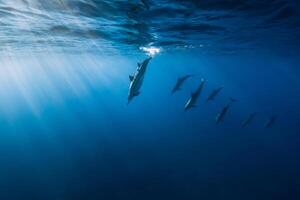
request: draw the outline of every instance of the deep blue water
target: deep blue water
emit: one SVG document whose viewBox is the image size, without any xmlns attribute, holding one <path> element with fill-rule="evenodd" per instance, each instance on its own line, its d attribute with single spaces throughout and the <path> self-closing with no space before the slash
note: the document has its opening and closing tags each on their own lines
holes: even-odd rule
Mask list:
<svg viewBox="0 0 300 200">
<path fill-rule="evenodd" d="M 34 0 L 0 1 L 0 196 L 0 200 L 72 200 L 125 199 L 134 200 L 171 199 L 244 200 L 263 199 L 300 199 L 300 78 L 299 36 L 300 14 L 299 2 L 295 0 L 267 0 L 261 1 L 215 0 L 191 1 L 167 0 L 147 1 L 147 6 L 139 1 L 61 0 L 50 1 Z M 148 68 L 140 94 L 127 106 L 129 75 L 134 73 L 138 64 L 149 56 L 153 56 Z M 203 77 L 207 81 L 195 108 L 184 113 L 184 105 Z M 230 97 L 235 98 L 223 122 L 217 125 L 214 118 L 228 102 Z M 177 78 L 187 74 L 195 75 L 182 86 L 182 90 L 170 95 Z M 215 100 L 207 103 L 206 99 L 212 90 L 221 86 L 225 86 Z M 249 127 L 242 127 L 243 121 L 253 112 L 259 113 Z M 272 127 L 264 128 L 265 124 L 273 114 L 278 117 Z"/>
</svg>

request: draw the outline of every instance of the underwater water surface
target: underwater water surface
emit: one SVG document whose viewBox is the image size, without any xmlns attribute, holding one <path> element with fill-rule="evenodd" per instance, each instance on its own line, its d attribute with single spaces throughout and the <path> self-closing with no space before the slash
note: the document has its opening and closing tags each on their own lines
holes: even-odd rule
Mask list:
<svg viewBox="0 0 300 200">
<path fill-rule="evenodd" d="M 232 0 L 156 0 L 141 1 L 59 0 L 48 1 L 36 0 L 0 0 L 0 200 L 65 200 L 128 199 L 132 200 L 177 199 L 237 200 L 242 199 L 299 199 L 300 173 L 300 69 L 299 44 L 300 6 L 297 0 L 248 0 L 244 1 Z M 139 77 L 135 70 L 143 68 L 143 61 L 151 57 L 140 89 L 128 103 L 129 85 Z M 171 94 L 177 79 L 191 74 L 176 93 Z M 190 98 L 195 98 L 196 102 L 190 109 L 185 111 L 185 106 Z M 212 91 L 221 88 L 213 100 L 207 101 Z M 196 90 L 203 79 L 205 83 L 197 99 Z"/>
</svg>

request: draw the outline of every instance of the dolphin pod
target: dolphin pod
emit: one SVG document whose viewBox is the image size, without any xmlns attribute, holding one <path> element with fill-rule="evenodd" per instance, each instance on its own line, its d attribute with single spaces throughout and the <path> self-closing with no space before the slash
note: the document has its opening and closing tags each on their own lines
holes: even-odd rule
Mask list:
<svg viewBox="0 0 300 200">
<path fill-rule="evenodd" d="M 128 96 L 128 104 L 136 97 L 140 95 L 141 91 L 140 91 L 143 84 L 145 75 L 149 64 L 152 58 L 150 57 L 146 59 L 141 63 L 138 63 L 138 66 L 134 75 L 129 75 L 130 82 Z M 191 93 L 190 97 L 186 103 L 184 107 L 184 111 L 187 111 L 197 106 L 197 102 L 202 92 L 206 82 L 203 78 L 200 83 L 194 92 Z M 236 100 L 230 97 L 229 101 L 221 110 L 217 115 L 215 119 L 216 124 L 219 124 L 223 122 L 227 114 L 231 107 L 233 102 L 236 102 Z M 187 74 L 178 78 L 171 92 L 173 94 L 181 90 L 181 88 L 186 81 L 194 75 Z M 215 89 L 210 92 L 206 99 L 206 102 L 213 101 L 220 93 L 224 88 L 223 86 Z M 246 119 L 242 123 L 242 127 L 246 127 L 251 125 L 258 114 L 257 112 L 253 112 L 248 115 Z M 266 128 L 271 128 L 276 123 L 277 119 L 277 115 L 272 115 L 267 121 L 264 126 Z"/>
<path fill-rule="evenodd" d="M 148 58 L 141 63 L 138 63 L 138 66 L 136 71 L 134 75 L 129 75 L 130 83 L 128 97 L 128 105 L 132 99 L 140 94 L 140 90 L 142 86 L 144 79 L 147 68 L 149 63 L 152 58 L 151 56 L 150 58 Z"/>
<path fill-rule="evenodd" d="M 205 81 L 206 80 L 202 79 L 200 84 L 197 89 L 193 92 L 192 93 L 190 98 L 187 102 L 185 106 L 185 109 L 184 110 L 186 111 L 194 107 L 196 107 L 196 104 L 199 97 L 203 89 L 205 82 Z"/>
<path fill-rule="evenodd" d="M 151 57 L 146 59 L 141 63 L 142 64 L 138 63 L 138 67 L 134 75 L 129 75 L 130 83 L 128 97 L 128 105 L 132 100 L 133 98 L 139 96 L 140 92 L 144 79 L 145 74 L 149 63 L 152 58 Z M 196 90 L 192 93 L 189 99 L 185 104 L 184 111 L 189 110 L 196 106 L 197 101 L 202 92 L 206 80 L 202 79 L 200 84 Z M 134 13 L 135 13 L 141 8 L 145 10 L 150 10 L 150 4 L 149 0 L 139 0 L 127 13 L 129 18 L 132 18 Z M 229 103 L 225 105 L 215 118 L 216 124 L 223 122 L 226 115 L 231 106 L 232 103 L 237 100 L 230 98 Z M 179 77 L 171 92 L 173 94 L 181 90 L 182 85 L 190 78 L 194 75 L 184 75 L 186 76 Z M 207 97 L 206 102 L 214 101 L 216 97 L 220 94 L 224 87 L 222 86 L 212 90 Z M 256 117 L 257 113 L 254 112 L 249 114 L 245 121 L 242 122 L 242 127 L 247 127 L 253 122 Z M 264 125 L 265 128 L 270 128 L 276 123 L 277 119 L 277 115 L 272 115 Z"/>
</svg>

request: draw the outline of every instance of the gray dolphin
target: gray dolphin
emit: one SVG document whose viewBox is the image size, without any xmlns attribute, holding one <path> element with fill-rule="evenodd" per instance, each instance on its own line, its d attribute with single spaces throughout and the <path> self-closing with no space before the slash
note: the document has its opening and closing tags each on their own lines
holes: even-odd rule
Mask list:
<svg viewBox="0 0 300 200">
<path fill-rule="evenodd" d="M 205 81 L 206 80 L 202 79 L 200 84 L 196 90 L 197 91 L 192 92 L 190 99 L 188 100 L 185 106 L 185 111 L 186 111 L 196 106 L 196 101 L 197 103 L 198 98 L 200 95 L 203 89 L 205 82 Z"/>
<path fill-rule="evenodd" d="M 216 119 L 216 123 L 218 124 L 224 121 L 224 119 L 231 105 L 231 103 L 236 101 L 235 99 L 231 98 L 230 99 L 230 100 L 228 104 L 224 107 L 222 108 L 221 112 L 217 115 Z"/>
<path fill-rule="evenodd" d="M 191 77 L 193 76 L 191 75 L 186 75 L 178 78 L 176 83 L 174 87 L 173 88 L 171 93 L 173 94 L 178 91 L 181 90 L 181 86 L 183 85 L 185 81 Z"/>
<path fill-rule="evenodd" d="M 152 58 L 151 57 L 141 62 L 143 63 L 138 63 L 138 66 L 136 71 L 134 75 L 129 75 L 130 83 L 129 91 L 128 96 L 128 103 L 135 97 L 139 95 L 140 93 L 140 89 L 142 86 L 144 78 L 147 68 L 147 67 L 149 63 Z"/>
<path fill-rule="evenodd" d="M 223 86 L 216 89 L 213 90 L 207 98 L 206 102 L 207 101 L 208 102 L 209 101 L 213 101 L 218 95 L 224 87 Z"/>
<path fill-rule="evenodd" d="M 271 128 L 276 121 L 277 120 L 277 116 L 276 115 L 272 115 L 266 123 L 264 127 L 267 128 Z"/>
<path fill-rule="evenodd" d="M 250 113 L 246 120 L 243 122 L 242 126 L 244 127 L 248 126 L 252 123 L 254 119 L 257 115 L 259 113 L 253 112 L 255 113 Z"/>
</svg>

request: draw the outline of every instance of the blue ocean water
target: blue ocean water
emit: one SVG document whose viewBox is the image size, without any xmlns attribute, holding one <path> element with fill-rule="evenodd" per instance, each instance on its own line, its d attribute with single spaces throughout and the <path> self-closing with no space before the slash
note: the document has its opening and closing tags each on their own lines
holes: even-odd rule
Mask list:
<svg viewBox="0 0 300 200">
<path fill-rule="evenodd" d="M 57 0 L 50 1 L 34 0 L 0 0 L 0 164 L 0 200 L 40 200 L 152 199 L 231 199 L 299 199 L 300 171 L 300 117 L 299 40 L 300 11 L 299 2 L 295 0 L 248 0 L 244 1 L 232 0 L 159 0 L 155 1 Z M 149 56 L 153 57 L 148 66 L 140 94 L 128 104 L 129 75 L 133 75 L 139 64 Z M 184 113 L 185 104 L 202 80 L 207 80 L 195 107 Z M 230 98 L 236 99 L 229 109 L 222 123 L 216 124 L 216 116 L 228 103 Z M 188 74 L 192 75 L 175 94 L 170 94 L 177 79 Z M 224 87 L 214 101 L 205 102 L 211 91 L 222 86 Z M 243 122 L 255 111 L 257 115 L 249 126 L 243 128 Z M 272 115 L 278 116 L 275 122 L 269 129 L 264 127 Z"/>
</svg>

